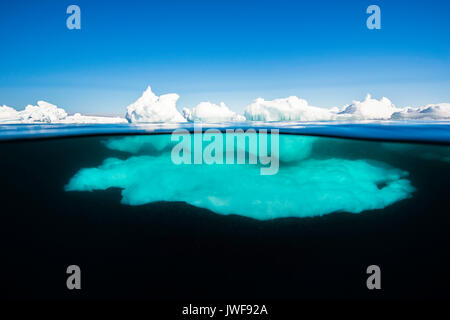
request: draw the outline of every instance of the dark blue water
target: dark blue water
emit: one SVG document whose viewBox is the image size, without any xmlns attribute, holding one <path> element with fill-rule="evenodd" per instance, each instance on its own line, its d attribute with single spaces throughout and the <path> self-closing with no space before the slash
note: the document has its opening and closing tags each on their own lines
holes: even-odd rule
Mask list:
<svg viewBox="0 0 450 320">
<path fill-rule="evenodd" d="M 205 165 L 174 168 L 164 156 L 171 148 L 154 149 L 154 139 L 164 139 L 174 129 L 167 126 L 54 126 L 2 126 L 0 137 L 0 178 L 2 269 L 1 298 L 135 298 L 191 301 L 197 299 L 327 299 L 448 298 L 450 258 L 450 226 L 448 194 L 450 187 L 450 127 L 446 124 L 372 124 L 263 125 L 291 135 L 280 135 L 280 170 L 276 175 L 265 177 L 253 173 L 252 168 L 223 165 L 217 169 Z M 66 267 L 74 263 L 82 269 L 82 290 L 75 293 L 66 289 Z M 146 137 L 147 146 L 132 152 L 107 147 L 113 138 L 130 146 L 129 138 Z M 366 268 L 374 264 L 380 266 L 382 274 L 382 290 L 368 290 Z M 313 139 L 308 153 L 296 158 L 295 145 L 302 144 L 306 136 Z M 67 190 L 69 183 L 81 170 L 85 170 L 77 190 Z M 113 169 L 105 169 L 105 161 L 112 158 L 118 162 Z M 84 190 L 80 185 L 93 187 L 93 191 Z"/>
<path fill-rule="evenodd" d="M 408 142 L 408 141 L 429 143 L 450 144 L 450 122 L 402 121 L 367 121 L 364 123 L 322 122 L 313 123 L 309 122 L 253 122 L 210 124 L 202 124 L 202 129 L 215 128 L 225 130 L 229 128 L 235 129 L 239 128 L 246 130 L 250 128 L 259 129 L 265 129 L 277 128 L 282 133 L 349 138 L 372 140 L 399 141 Z M 169 133 L 178 128 L 185 128 L 193 131 L 195 127 L 193 123 L 168 124 L 153 124 L 96 124 L 92 125 L 82 124 L 57 124 L 35 125 L 24 124 L 0 125 L 0 140 L 30 139 L 75 136 L 104 135 L 134 135 L 156 133 Z"/>
</svg>

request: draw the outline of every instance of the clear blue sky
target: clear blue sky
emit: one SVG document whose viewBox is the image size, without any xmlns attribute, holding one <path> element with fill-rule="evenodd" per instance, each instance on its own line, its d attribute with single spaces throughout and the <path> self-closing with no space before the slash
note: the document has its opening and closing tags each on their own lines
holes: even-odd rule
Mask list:
<svg viewBox="0 0 450 320">
<path fill-rule="evenodd" d="M 20 109 L 41 99 L 62 106 L 70 113 L 79 112 L 90 114 L 124 114 L 126 105 L 135 101 L 149 83 L 157 94 L 176 92 L 181 96 L 177 107 L 191 107 L 202 101 L 224 102 L 236 111 L 240 111 L 256 97 L 270 99 L 296 95 L 318 106 L 341 106 L 370 92 L 376 97 L 386 96 L 399 106 L 444 102 L 450 102 L 450 0 L 328 1 L 283 1 L 209 0 L 111 1 L 78 0 L 38 1 L 6 0 L 0 2 L 0 103 Z M 81 30 L 67 30 L 66 25 L 66 7 L 75 3 L 81 7 Z M 381 7 L 381 30 L 367 30 L 366 25 L 366 9 L 371 3 Z"/>
</svg>

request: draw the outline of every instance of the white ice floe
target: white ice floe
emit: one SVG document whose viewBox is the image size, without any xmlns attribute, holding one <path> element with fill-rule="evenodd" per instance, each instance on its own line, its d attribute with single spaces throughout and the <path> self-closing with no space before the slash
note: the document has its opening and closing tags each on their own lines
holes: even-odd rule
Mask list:
<svg viewBox="0 0 450 320">
<path fill-rule="evenodd" d="M 26 106 L 24 110 L 18 111 L 13 108 L 6 106 L 0 107 L 0 122 L 7 123 L 51 123 L 58 122 L 67 117 L 67 114 L 64 109 L 59 108 L 54 105 L 44 101 L 38 101 L 36 105 L 30 105 Z"/>
<path fill-rule="evenodd" d="M 84 116 L 78 113 L 69 116 L 65 110 L 45 101 L 38 101 L 36 105 L 27 105 L 24 110 L 19 111 L 7 106 L 0 107 L 0 123 L 23 123 L 27 124 L 40 123 L 63 123 L 67 124 L 86 123 L 102 123 L 106 124 L 115 123 L 127 123 L 126 119 L 117 117 Z"/>
<path fill-rule="evenodd" d="M 20 115 L 18 111 L 13 108 L 3 105 L 4 106 L 0 106 L 0 123 L 9 122 L 13 122 L 20 121 Z"/>
<path fill-rule="evenodd" d="M 431 104 L 415 108 L 410 107 L 402 108 L 396 107 L 388 98 L 384 97 L 377 99 L 372 98 L 368 93 L 363 101 L 353 101 L 352 103 L 341 108 L 334 107 L 329 109 L 310 106 L 307 101 L 294 96 L 282 99 L 277 99 L 270 101 L 266 101 L 260 98 L 256 100 L 245 109 L 245 116 L 247 120 L 254 121 L 323 121 L 336 120 L 353 121 L 376 120 L 450 120 L 450 103 Z"/>
<path fill-rule="evenodd" d="M 79 113 L 75 113 L 74 115 L 68 116 L 64 119 L 59 122 L 64 123 L 71 123 L 98 124 L 110 124 L 127 123 L 127 120 L 123 118 L 119 117 L 114 117 L 92 116 L 82 115 Z"/>
<path fill-rule="evenodd" d="M 218 105 L 208 102 L 202 102 L 191 110 L 187 108 L 183 108 L 183 115 L 187 120 L 192 122 L 196 121 L 203 122 L 217 122 L 240 121 L 245 121 L 245 117 L 236 113 L 232 111 L 222 102 Z"/>
<path fill-rule="evenodd" d="M 389 120 L 395 112 L 399 112 L 402 110 L 396 107 L 387 97 L 383 97 L 379 100 L 372 98 L 370 94 L 367 94 L 366 98 L 362 101 L 354 101 L 349 105 L 344 107 L 342 111 L 338 112 L 338 118 L 344 120 L 342 119 L 355 120 Z"/>
<path fill-rule="evenodd" d="M 152 91 L 149 85 L 140 98 L 135 102 L 127 107 L 126 119 L 131 123 L 142 122 L 185 122 L 186 120 L 176 108 L 176 103 L 179 98 L 178 94 L 167 94 L 157 97 Z"/>
<path fill-rule="evenodd" d="M 19 112 L 23 123 L 43 122 L 44 123 L 53 123 L 58 122 L 66 118 L 68 115 L 65 110 L 47 102 L 43 101 L 38 101 L 36 106 L 34 105 L 30 105 L 26 106 L 25 110 Z"/>
<path fill-rule="evenodd" d="M 250 121 L 315 121 L 332 120 L 336 118 L 336 115 L 328 109 L 308 105 L 308 102 L 295 96 L 291 96 L 291 97 L 266 101 L 261 98 L 256 99 L 252 104 L 248 105 L 245 109 L 245 118 Z"/>
<path fill-rule="evenodd" d="M 174 93 L 158 96 L 153 93 L 149 85 L 139 99 L 127 107 L 126 118 L 114 117 L 89 116 L 80 114 L 68 115 L 64 109 L 44 101 L 38 101 L 37 105 L 29 105 L 23 110 L 19 111 L 6 105 L 0 106 L 0 123 L 64 123 L 68 124 L 83 123 L 103 123 L 107 124 L 124 123 L 165 123 L 170 124 L 186 122 L 223 123 L 235 121 L 263 121 L 267 122 L 278 121 L 288 122 L 305 121 L 354 121 L 377 120 L 450 120 L 450 103 L 430 104 L 424 106 L 399 108 L 394 105 L 388 98 L 375 99 L 369 94 L 361 101 L 354 100 L 351 104 L 341 107 L 325 108 L 312 106 L 305 100 L 294 96 L 266 101 L 262 98 L 258 98 L 245 108 L 244 115 L 240 115 L 229 109 L 223 101 L 219 105 L 209 102 L 202 102 L 191 109 L 185 108 L 180 113 L 176 106 L 180 95 Z"/>
<path fill-rule="evenodd" d="M 439 104 L 431 104 L 419 107 L 418 108 L 408 107 L 401 110 L 392 114 L 392 120 L 446 120 L 450 119 L 450 103 L 441 103 Z"/>
</svg>

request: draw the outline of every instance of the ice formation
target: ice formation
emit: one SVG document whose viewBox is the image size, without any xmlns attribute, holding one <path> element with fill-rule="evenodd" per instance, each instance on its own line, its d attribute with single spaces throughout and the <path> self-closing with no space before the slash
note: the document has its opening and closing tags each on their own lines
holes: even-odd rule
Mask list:
<svg viewBox="0 0 450 320">
<path fill-rule="evenodd" d="M 150 135 L 132 136 L 116 138 L 109 138 L 103 142 L 108 149 L 120 151 L 135 154 L 143 153 L 147 154 L 158 153 L 164 150 L 174 146 L 177 142 L 172 141 L 170 135 L 164 134 L 162 135 Z"/>
<path fill-rule="evenodd" d="M 147 136 L 141 137 L 116 138 L 106 143 L 109 148 L 134 153 L 129 159 L 108 158 L 99 167 L 82 169 L 76 173 L 65 187 L 65 191 L 88 191 L 122 188 L 122 203 L 128 205 L 140 205 L 160 201 L 183 201 L 192 205 L 208 209 L 220 214 L 236 214 L 262 220 L 286 217 L 311 217 L 341 211 L 357 213 L 367 210 L 383 208 L 400 200 L 410 197 L 414 189 L 407 178 L 408 173 L 383 164 L 365 160 L 327 159 L 313 159 L 310 149 L 292 162 L 281 164 L 278 174 L 271 176 L 260 175 L 259 166 L 247 164 L 241 165 L 188 165 L 184 164 L 176 165 L 171 161 L 167 136 Z M 302 139 L 308 137 L 288 136 L 287 142 L 280 142 L 280 157 L 283 157 L 282 147 L 283 143 L 295 144 L 296 137 L 300 140 L 299 145 L 310 144 Z"/>
<path fill-rule="evenodd" d="M 394 113 L 391 118 L 394 120 L 450 120 L 450 103 L 441 103 L 439 104 L 431 104 L 419 107 L 418 108 L 408 107 Z"/>
<path fill-rule="evenodd" d="M 176 103 L 179 98 L 178 94 L 167 94 L 157 97 L 152 91 L 150 86 L 143 92 L 141 97 L 132 104 L 127 107 L 126 119 L 130 122 L 134 123 L 139 122 L 184 122 L 186 120 L 176 108 Z"/>
<path fill-rule="evenodd" d="M 109 117 L 87 116 L 77 113 L 69 116 L 65 110 L 47 102 L 38 100 L 37 105 L 28 105 L 23 111 L 18 111 L 13 108 L 6 106 L 0 107 L 0 123 L 25 123 L 29 124 L 34 123 L 64 123 L 68 124 L 75 123 L 126 123 L 125 119 L 117 117 Z"/>
<path fill-rule="evenodd" d="M 80 113 L 76 113 L 73 115 L 68 116 L 59 122 L 64 123 L 73 123 L 100 124 L 110 124 L 127 123 L 126 119 L 119 117 L 113 117 L 93 116 L 81 115 Z"/>
<path fill-rule="evenodd" d="M 363 101 L 353 101 L 352 103 L 341 108 L 334 107 L 329 109 L 310 106 L 307 101 L 294 96 L 282 99 L 277 99 L 269 101 L 260 98 L 256 100 L 245 109 L 245 116 L 247 120 L 254 121 L 322 121 L 337 120 L 352 121 L 375 120 L 450 120 L 450 103 L 432 104 L 415 108 L 411 107 L 401 108 L 396 107 L 388 98 L 383 97 L 379 100 L 373 98 L 368 93 Z"/>
<path fill-rule="evenodd" d="M 110 138 L 104 142 L 105 146 L 110 149 L 135 154 L 156 154 L 162 151 L 168 151 L 176 145 L 177 141 L 172 141 L 170 135 L 145 135 L 143 136 L 134 136 L 119 138 Z M 311 154 L 314 143 L 318 137 L 287 135 L 283 134 L 279 136 L 279 148 L 278 157 L 281 162 L 287 163 L 299 161 L 307 158 Z M 245 139 L 238 139 L 239 133 L 233 133 L 234 145 L 234 150 L 244 150 L 247 154 L 252 154 L 256 156 L 259 150 L 252 151 L 249 147 L 249 141 L 251 137 L 259 139 L 258 133 L 247 133 Z M 270 139 L 268 139 L 267 147 L 269 155 L 272 148 Z M 223 140 L 224 152 L 227 152 L 226 145 L 225 134 L 222 135 Z M 203 143 L 202 147 L 203 151 L 207 147 L 208 143 Z M 207 132 L 202 134 L 205 137 L 209 135 Z M 203 140 L 211 141 L 211 139 L 203 138 Z M 191 151 L 195 148 L 191 143 Z M 259 145 L 259 140 L 257 140 L 256 145 Z"/>
<path fill-rule="evenodd" d="M 29 123 L 37 122 L 52 123 L 57 122 L 67 117 L 67 114 L 64 109 L 56 107 L 57 106 L 44 101 L 38 101 L 36 106 L 32 105 L 28 105 L 22 112 L 19 112 L 21 116 L 22 122 Z"/>
<path fill-rule="evenodd" d="M 21 117 L 18 111 L 13 108 L 3 105 L 4 106 L 0 106 L 0 123 L 5 122 L 17 122 L 21 121 Z"/>
<path fill-rule="evenodd" d="M 291 97 L 266 101 L 261 98 L 256 99 L 253 103 L 246 107 L 244 114 L 246 119 L 252 121 L 314 121 L 331 120 L 335 119 L 335 115 L 328 109 L 316 107 L 308 105 L 308 102 L 295 96 L 291 96 Z"/>
<path fill-rule="evenodd" d="M 187 108 L 183 108 L 183 115 L 187 120 L 192 122 L 196 121 L 203 122 L 217 122 L 240 121 L 246 121 L 245 116 L 239 115 L 232 111 L 222 102 L 218 105 L 208 102 L 202 102 L 191 110 Z"/>
<path fill-rule="evenodd" d="M 370 94 L 367 94 L 366 98 L 362 101 L 354 101 L 349 105 L 345 107 L 342 111 L 338 113 L 341 119 L 362 120 L 387 120 L 391 118 L 392 114 L 401 110 L 401 109 L 395 107 L 389 99 L 383 97 L 379 100 L 372 98 Z"/>
<path fill-rule="evenodd" d="M 118 117 L 107 117 L 87 116 L 77 113 L 73 115 L 68 115 L 65 110 L 45 101 L 38 101 L 37 105 L 28 105 L 25 110 L 19 111 L 5 105 L 0 107 L 0 123 L 142 123 L 157 123 L 200 122 L 219 123 L 237 121 L 264 121 L 268 122 L 277 121 L 353 121 L 376 120 L 450 120 L 450 103 L 430 104 L 418 107 L 397 108 L 388 98 L 375 99 L 369 94 L 361 101 L 355 101 L 341 108 L 336 107 L 326 108 L 312 106 L 305 100 L 294 96 L 266 101 L 260 97 L 245 108 L 243 116 L 229 109 L 222 101 L 219 105 L 209 102 L 202 102 L 191 109 L 184 107 L 181 114 L 176 107 L 179 96 L 175 93 L 158 96 L 153 93 L 149 85 L 139 99 L 127 107 L 126 119 Z"/>
</svg>

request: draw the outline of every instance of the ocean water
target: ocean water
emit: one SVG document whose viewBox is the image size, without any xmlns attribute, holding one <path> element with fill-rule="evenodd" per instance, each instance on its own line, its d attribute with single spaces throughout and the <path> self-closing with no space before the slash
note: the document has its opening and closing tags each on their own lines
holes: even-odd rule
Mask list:
<svg viewBox="0 0 450 320">
<path fill-rule="evenodd" d="M 255 151 L 245 144 L 236 144 L 234 150 L 244 150 L 246 164 L 174 164 L 172 151 L 179 141 L 172 141 L 170 132 L 177 128 L 170 125 L 48 126 L 9 125 L 0 127 L 0 175 L 2 271 L 1 296 L 7 298 L 71 298 L 210 299 L 217 299 L 418 298 L 448 297 L 450 286 L 450 216 L 450 126 L 445 123 L 389 123 L 339 124 L 268 123 L 255 125 L 211 125 L 202 129 L 279 129 L 278 149 L 269 141 L 268 150 L 278 168 L 275 174 L 261 175 L 263 163 L 250 164 L 248 160 Z M 66 267 L 74 264 L 80 266 L 82 273 L 82 291 L 69 291 L 66 287 Z M 381 268 L 382 290 L 368 290 L 366 268 L 375 264 Z M 177 126 L 187 130 L 188 146 L 193 153 L 195 136 L 204 141 L 208 133 L 195 133 L 194 126 Z M 225 156 L 230 149 L 225 148 L 212 154 Z M 204 153 L 209 143 L 206 138 L 200 149 Z M 254 133 L 254 141 L 261 142 L 262 136 Z"/>
</svg>

